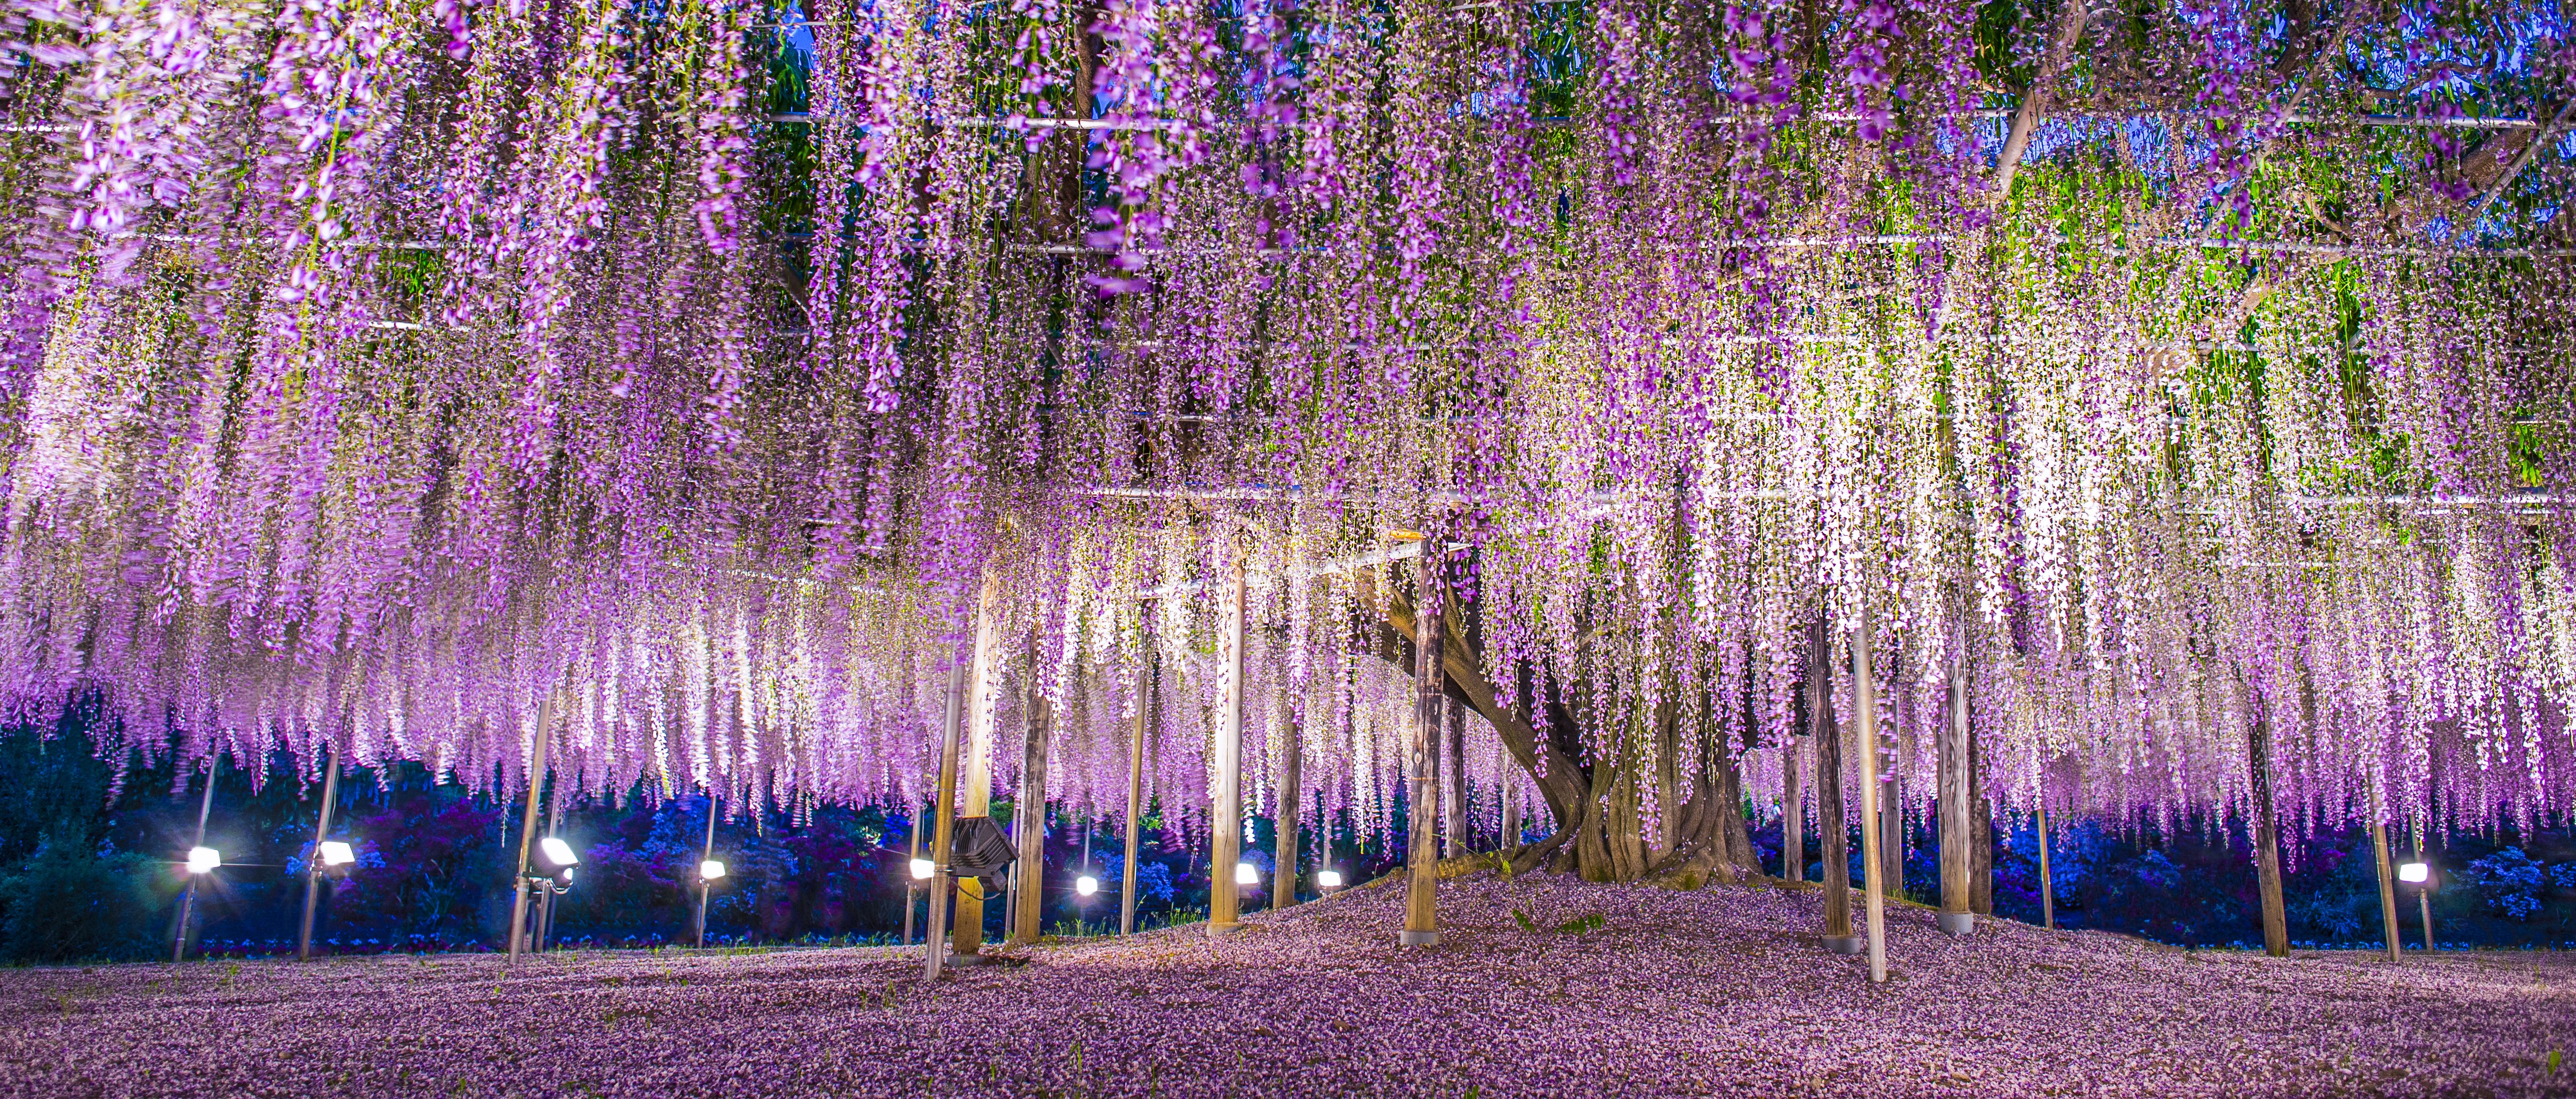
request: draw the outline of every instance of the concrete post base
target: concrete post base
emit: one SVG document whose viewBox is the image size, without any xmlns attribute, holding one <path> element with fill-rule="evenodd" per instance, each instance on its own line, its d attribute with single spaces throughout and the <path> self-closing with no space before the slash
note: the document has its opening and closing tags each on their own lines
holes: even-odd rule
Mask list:
<svg viewBox="0 0 2576 1099">
<path fill-rule="evenodd" d="M 1977 917 L 1972 913 L 1956 913 L 1944 911 L 1937 914 L 1937 922 L 1941 932 L 1956 937 L 1963 937 L 1973 934 Z"/>
<path fill-rule="evenodd" d="M 1437 931 L 1419 931 L 1405 930 L 1399 932 L 1399 945 L 1411 947 L 1426 947 L 1439 945 L 1439 935 Z"/>
<path fill-rule="evenodd" d="M 1868 948 L 1865 936 L 1854 936 L 1826 936 L 1823 940 L 1825 947 L 1831 952 L 1839 955 L 1854 956 L 1864 954 Z"/>
</svg>

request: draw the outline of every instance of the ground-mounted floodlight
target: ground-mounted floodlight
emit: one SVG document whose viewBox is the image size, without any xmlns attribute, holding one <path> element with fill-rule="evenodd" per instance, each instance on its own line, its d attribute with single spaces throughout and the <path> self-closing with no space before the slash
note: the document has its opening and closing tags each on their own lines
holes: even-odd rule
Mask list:
<svg viewBox="0 0 2576 1099">
<path fill-rule="evenodd" d="M 1076 894 L 1086 898 L 1094 895 L 1099 891 L 1100 883 L 1097 878 L 1089 875 L 1078 876 L 1075 886 Z"/>
<path fill-rule="evenodd" d="M 2429 883 L 2431 876 L 2429 864 L 2421 861 L 2406 862 L 2398 867 L 2398 879 L 2404 883 L 2421 886 Z"/>
<path fill-rule="evenodd" d="M 1249 862 L 1238 862 L 1235 867 L 1234 878 L 1236 884 L 1240 886 L 1249 886 L 1258 885 L 1260 880 L 1258 868 Z"/>
<path fill-rule="evenodd" d="M 1338 890 L 1343 884 L 1342 875 L 1336 870 L 1330 869 L 1323 869 L 1316 872 L 1316 882 L 1319 889 L 1326 891 Z"/>
<path fill-rule="evenodd" d="M 702 881 L 710 882 L 722 879 L 727 876 L 728 870 L 726 866 L 721 860 L 707 859 L 702 861 L 699 867 L 699 873 Z"/>
<path fill-rule="evenodd" d="M 326 867 L 335 867 L 347 865 L 354 862 L 354 851 L 349 843 L 342 841 L 325 841 L 318 845 L 318 849 L 322 865 Z"/>
<path fill-rule="evenodd" d="M 198 846 L 189 850 L 186 861 L 186 870 L 192 875 L 202 875 L 213 871 L 222 865 L 221 853 L 213 847 Z"/>
<path fill-rule="evenodd" d="M 541 839 L 540 847 L 543 858 L 553 868 L 568 868 L 579 865 L 579 858 L 568 843 L 559 837 L 548 836 Z"/>
<path fill-rule="evenodd" d="M 931 878 L 936 874 L 937 866 L 933 860 L 925 858 L 914 858 L 910 860 L 910 875 L 917 880 L 926 880 Z"/>
</svg>

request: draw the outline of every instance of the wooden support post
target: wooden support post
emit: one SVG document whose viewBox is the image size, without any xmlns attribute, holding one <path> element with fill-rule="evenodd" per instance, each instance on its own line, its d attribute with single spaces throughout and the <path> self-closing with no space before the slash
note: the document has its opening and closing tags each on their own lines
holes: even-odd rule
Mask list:
<svg viewBox="0 0 2576 1099">
<path fill-rule="evenodd" d="M 699 894 L 695 924 L 695 945 L 702 950 L 705 946 L 711 885 L 704 873 L 704 863 L 712 858 L 712 844 L 718 813 L 718 803 L 709 789 L 706 800 L 706 827 L 704 831 L 699 878 Z M 907 889 L 907 934 L 910 922 L 909 901 L 911 892 Z"/>
<path fill-rule="evenodd" d="M 2249 732 L 2250 798 L 2252 802 L 2252 841 L 2256 849 L 2260 904 L 2266 951 L 2271 957 L 2286 957 L 2288 953 L 2285 906 L 2282 898 L 2281 871 L 2269 770 L 2269 718 L 2259 691 L 2248 691 L 2253 711 Z"/>
<path fill-rule="evenodd" d="M 1972 908 L 1972 833 L 1969 793 L 1968 729 L 1970 722 L 1964 652 L 1952 652 L 1944 717 L 1938 736 L 1937 757 L 1941 903 L 1937 921 L 1942 931 L 1955 936 L 1972 934 L 1976 920 Z"/>
<path fill-rule="evenodd" d="M 299 935 L 298 960 L 308 960 L 312 957 L 311 946 L 315 925 L 322 860 L 321 846 L 328 836 L 336 802 L 336 791 L 340 762 L 336 752 L 326 742 L 324 753 L 326 767 L 323 796 L 312 847 L 306 861 L 306 888 L 303 903 Z"/>
<path fill-rule="evenodd" d="M 908 829 L 908 858 L 906 874 L 904 925 L 900 945 L 907 948 L 912 944 L 916 927 L 915 916 L 915 905 L 919 884 L 918 879 L 911 877 L 912 867 L 921 857 L 921 827 L 924 822 L 925 815 L 936 815 L 925 802 L 924 808 L 928 813 L 915 813 Z"/>
<path fill-rule="evenodd" d="M 925 929 L 923 975 L 926 981 L 940 978 L 949 937 L 947 926 L 952 888 L 949 875 L 952 858 L 961 734 L 970 671 L 965 661 L 959 661 L 950 668 L 946 693 L 940 761 L 934 804 L 933 874 L 929 881 L 929 902 Z"/>
<path fill-rule="evenodd" d="M 1235 878 L 1242 842 L 1241 769 L 1242 730 L 1245 707 L 1245 638 L 1246 590 L 1244 552 L 1237 551 L 1232 562 L 1222 614 L 1220 714 L 1209 766 L 1215 771 L 1211 823 L 1210 905 L 1207 932 L 1211 938 L 1227 935 L 1239 926 L 1240 887 Z"/>
<path fill-rule="evenodd" d="M 2383 922 L 2385 953 L 2387 960 L 2394 963 L 2402 960 L 2396 893 L 2395 870 L 2389 847 L 2384 818 L 2384 804 L 2378 781 L 2375 776 L 2370 782 L 2370 830 L 2375 853 Z"/>
<path fill-rule="evenodd" d="M 1445 829 L 1444 857 L 1455 858 L 1465 854 L 1468 848 L 1468 822 L 1466 811 L 1468 783 L 1465 771 L 1464 744 L 1464 708 L 1443 695 L 1443 748 L 1446 759 L 1442 768 L 1442 806 Z"/>
<path fill-rule="evenodd" d="M 1431 541 L 1424 542 L 1415 607 L 1415 667 L 1417 683 L 1415 714 L 1408 756 L 1408 866 L 1405 925 L 1398 938 L 1401 946 L 1434 946 L 1439 942 L 1436 917 L 1437 850 L 1433 829 L 1437 798 L 1432 771 L 1437 731 L 1444 700 L 1442 685 L 1442 615 L 1436 594 L 1437 568 Z"/>
<path fill-rule="evenodd" d="M 1123 838 L 1120 935 L 1133 933 L 1136 911 L 1136 889 L 1142 792 L 1144 748 L 1151 729 L 1158 668 L 1157 648 L 1151 640 L 1150 612 L 1140 612 L 1140 636 L 1143 640 L 1132 720 L 1128 783 Z"/>
<path fill-rule="evenodd" d="M 531 937 L 535 952 L 544 952 L 550 948 L 553 910 L 559 890 L 550 887 L 539 895 Z M 566 783 L 549 783 L 547 798 L 547 821 L 543 837 L 559 837 L 562 831 L 563 803 Z"/>
<path fill-rule="evenodd" d="M 1821 610 L 1810 631 L 1807 682 L 1811 734 L 1815 755 L 1815 781 L 1824 896 L 1824 944 L 1836 953 L 1856 954 L 1866 946 L 1852 931 L 1847 820 L 1845 813 L 1839 725 L 1833 714 L 1833 665 L 1830 621 Z"/>
<path fill-rule="evenodd" d="M 1011 944 L 1019 946 L 1033 946 L 1041 936 L 1044 893 L 1043 848 L 1047 831 L 1047 790 L 1052 717 L 1050 704 L 1040 691 L 1030 690 L 1023 766 L 1016 814 L 1017 859 L 1013 898 Z"/>
<path fill-rule="evenodd" d="M 1274 797 L 1274 876 L 1271 886 L 1270 908 L 1277 909 L 1293 906 L 1299 902 L 1301 849 L 1300 814 L 1302 791 L 1302 757 L 1301 734 L 1294 719 L 1282 723 L 1280 729 L 1278 782 Z"/>
<path fill-rule="evenodd" d="M 1804 766 L 1803 736 L 1793 733 L 1785 738 L 1781 747 L 1782 789 L 1780 803 L 1782 838 L 1782 879 L 1793 882 L 1803 882 L 1805 798 L 1800 777 Z"/>
<path fill-rule="evenodd" d="M 2437 948 L 2432 917 L 2430 913 L 2429 896 L 2435 887 L 2424 852 L 2422 820 L 2418 819 L 2411 824 L 2415 862 L 2427 864 L 2428 873 L 2427 880 L 2418 887 L 2419 908 L 2424 952 L 2429 954 L 2436 952 Z"/>
<path fill-rule="evenodd" d="M 527 775 L 527 798 L 517 856 L 513 909 L 509 930 L 509 959 L 515 961 L 522 953 L 530 899 L 528 879 L 530 852 L 534 840 L 546 766 L 554 704 L 553 692 L 549 690 L 541 699 L 537 720 L 532 763 Z"/>
<path fill-rule="evenodd" d="M 1870 981 L 1883 984 L 1887 978 L 1884 920 L 1886 877 L 1879 856 L 1881 837 L 1880 742 L 1877 728 L 1871 622 L 1868 608 L 1863 598 L 1852 640 L 1853 659 L 1852 668 L 1856 748 L 1860 754 L 1860 809 L 1864 847 L 1866 926 Z"/>
<path fill-rule="evenodd" d="M 2054 929 L 2053 910 L 2053 874 L 2051 868 L 2051 847 L 2048 832 L 2047 806 L 2043 803 L 2037 809 L 2038 855 L 2040 883 L 2040 894 L 2044 928 Z"/>
<path fill-rule="evenodd" d="M 1517 776 L 1513 772 L 1514 763 L 1509 757 L 1507 748 L 1497 737 L 1497 774 L 1500 815 L 1499 848 L 1507 858 L 1516 855 L 1522 843 L 1522 825 Z"/>
<path fill-rule="evenodd" d="M 179 910 L 174 936 L 173 963 L 184 961 L 193 912 L 193 899 L 202 875 L 192 873 Z M 203 846 L 220 759 L 220 752 L 210 752 L 206 779 L 192 849 Z"/>
<path fill-rule="evenodd" d="M 970 666 L 966 702 L 966 748 L 960 762 L 960 817 L 973 818 L 990 816 L 991 764 L 995 732 L 994 671 L 998 639 L 993 607 L 998 599 L 998 578 L 987 577 L 981 596 L 973 660 Z M 952 950 L 958 964 L 981 964 L 984 923 L 984 892 L 980 877 L 957 878 L 956 916 L 952 933 Z"/>
</svg>

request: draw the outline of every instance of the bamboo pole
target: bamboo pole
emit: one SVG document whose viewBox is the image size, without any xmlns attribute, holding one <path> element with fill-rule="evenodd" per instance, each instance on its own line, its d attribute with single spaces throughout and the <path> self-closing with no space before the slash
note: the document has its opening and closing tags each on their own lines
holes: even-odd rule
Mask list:
<svg viewBox="0 0 2576 1099">
<path fill-rule="evenodd" d="M 1815 762 L 1816 807 L 1824 890 L 1824 945 L 1838 953 L 1859 953 L 1863 945 L 1852 932 L 1848 839 L 1841 756 L 1840 730 L 1833 713 L 1833 677 L 1832 640 L 1829 622 L 1821 610 L 1811 627 L 1806 685 Z"/>
<path fill-rule="evenodd" d="M 1953 651 L 1950 662 L 1946 710 L 1938 738 L 1938 779 L 1936 792 L 1939 814 L 1941 909 L 1936 921 L 1942 930 L 1953 935 L 1972 934 L 1976 922 L 1972 907 L 1973 830 L 1969 805 L 1968 688 L 1963 651 Z"/>
<path fill-rule="evenodd" d="M 2038 807 L 2037 816 L 2038 842 L 2038 855 L 2043 921 L 2043 928 L 2054 929 L 2053 910 L 2053 876 L 2051 868 L 2051 850 L 2048 834 L 2048 820 L 2046 807 L 2044 803 Z"/>
<path fill-rule="evenodd" d="M 1017 817 L 1018 860 L 1015 864 L 1011 943 L 1022 947 L 1036 944 L 1042 931 L 1044 867 L 1043 852 L 1047 829 L 1047 789 L 1052 715 L 1043 693 L 1031 689 Z"/>
<path fill-rule="evenodd" d="M 1150 633 L 1150 619 L 1140 614 L 1140 637 L 1143 649 L 1138 673 L 1132 726 L 1126 810 L 1123 831 L 1120 932 L 1121 936 L 1133 933 L 1137 904 L 1136 889 L 1142 792 L 1144 746 L 1152 725 L 1152 708 L 1157 691 L 1158 654 Z"/>
<path fill-rule="evenodd" d="M 1240 888 L 1235 878 L 1242 842 L 1241 766 L 1242 730 L 1245 705 L 1245 639 L 1246 589 L 1244 553 L 1238 550 L 1232 563 L 1224 598 L 1222 633 L 1222 689 L 1218 727 L 1210 763 L 1215 772 L 1211 814 L 1210 889 L 1208 935 L 1213 938 L 1229 934 L 1239 926 Z"/>
<path fill-rule="evenodd" d="M 965 694 L 969 672 L 966 661 L 952 663 L 946 693 L 941 754 L 934 809 L 933 875 L 929 882 L 929 905 L 924 936 L 924 980 L 940 978 L 948 936 L 946 928 L 950 898 L 949 873 L 953 851 L 956 792 Z"/>
<path fill-rule="evenodd" d="M 696 914 L 696 947 L 703 949 L 705 945 L 711 884 L 704 874 L 704 863 L 712 859 L 712 843 L 719 809 L 711 790 L 707 794 L 707 824 L 704 835 L 700 868 L 699 896 Z M 907 932 L 909 929 L 910 915 L 909 904 L 910 892 L 908 888 L 907 893 Z"/>
<path fill-rule="evenodd" d="M 1437 728 L 1443 704 L 1441 615 L 1435 594 L 1436 568 L 1428 551 L 1421 556 L 1415 611 L 1415 666 L 1417 685 L 1415 713 L 1408 755 L 1408 815 L 1406 919 L 1398 940 L 1401 946 L 1436 946 L 1439 941 L 1436 916 L 1437 849 L 1433 829 L 1437 798 L 1433 770 Z"/>
<path fill-rule="evenodd" d="M 192 873 L 182 901 L 174 934 L 173 963 L 184 961 L 193 910 L 193 901 L 201 874 Z M 192 848 L 203 847 L 220 759 L 219 753 L 210 753 L 206 779 Z"/>
<path fill-rule="evenodd" d="M 509 960 L 516 961 L 522 953 L 530 899 L 528 880 L 530 850 L 534 841 L 546 766 L 554 704 L 554 693 L 550 690 L 540 699 L 531 766 L 527 774 L 527 797 L 517 855 L 513 908 L 509 930 Z"/>
<path fill-rule="evenodd" d="M 315 925 L 322 857 L 321 846 L 327 838 L 335 807 L 339 767 L 336 751 L 326 742 L 324 753 L 326 764 L 323 796 L 312 847 L 306 862 L 306 883 L 298 941 L 298 960 L 310 960 L 312 953 L 311 946 Z"/>
<path fill-rule="evenodd" d="M 999 578 L 987 575 L 979 602 L 976 635 L 966 697 L 966 748 L 960 762 L 960 817 L 988 817 L 992 784 L 991 767 L 995 728 L 993 676 L 998 637 L 993 605 L 998 601 Z M 959 964 L 981 964 L 984 923 L 984 897 L 982 879 L 975 877 L 957 878 L 952 949 Z"/>
<path fill-rule="evenodd" d="M 2374 778 L 2370 784 L 2370 830 L 2374 848 L 2383 921 L 2385 956 L 2392 964 L 2402 960 L 2394 867 L 2385 827 L 2383 799 L 2378 781 Z"/>
<path fill-rule="evenodd" d="M 1853 657 L 1852 671 L 1856 742 L 1860 757 L 1860 809 L 1864 850 L 1866 925 L 1870 981 L 1883 984 L 1887 978 L 1884 926 L 1885 873 L 1879 857 L 1880 837 L 1879 744 L 1876 717 L 1871 621 L 1865 599 L 1861 601 L 1852 641 Z"/>
</svg>

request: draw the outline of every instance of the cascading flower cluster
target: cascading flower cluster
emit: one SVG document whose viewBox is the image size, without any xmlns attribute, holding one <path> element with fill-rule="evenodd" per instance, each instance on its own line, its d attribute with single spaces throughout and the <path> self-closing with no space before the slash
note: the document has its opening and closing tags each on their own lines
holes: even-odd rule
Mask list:
<svg viewBox="0 0 2576 1099">
<path fill-rule="evenodd" d="M 1203 789 L 1226 578 L 1247 568 L 1253 636 L 1249 788 L 1274 803 L 1292 750 L 1312 800 L 1391 821 L 1411 711 L 1409 619 L 1425 604 L 1452 618 L 1461 702 L 1483 716 L 1459 757 L 1481 810 L 1511 784 L 1536 820 L 1596 804 L 1649 837 L 1691 813 L 1702 780 L 1772 807 L 1797 750 L 1809 623 L 1873 623 L 1895 784 L 1919 812 L 1952 667 L 1962 668 L 1987 783 L 2007 808 L 2176 813 L 2241 810 L 2261 770 L 2296 828 L 2381 812 L 2452 824 L 2563 813 L 2576 791 L 2576 443 L 2576 294 L 2564 242 L 2559 23 L 2514 6 L 2281 11 L 2247 0 L 2084 20 L 1873 0 L 1831 20 L 1794 5 L 1187 3 L 579 4 L 80 0 L 12 8 L 0 122 L 6 305 L 0 698 L 23 720 L 95 691 L 182 751 L 424 758 L 474 784 L 519 784 L 540 735 L 584 785 L 910 801 L 933 768 L 950 667 L 983 635 L 998 658 L 971 704 L 1010 782 L 1026 728 L 1046 731 L 1058 796 L 1118 808 L 1141 696 L 1158 790 Z M 2476 234 L 2434 232 L 2473 201 L 2489 212 Z M 1445 578 L 1414 591 L 1418 552 Z"/>
</svg>

